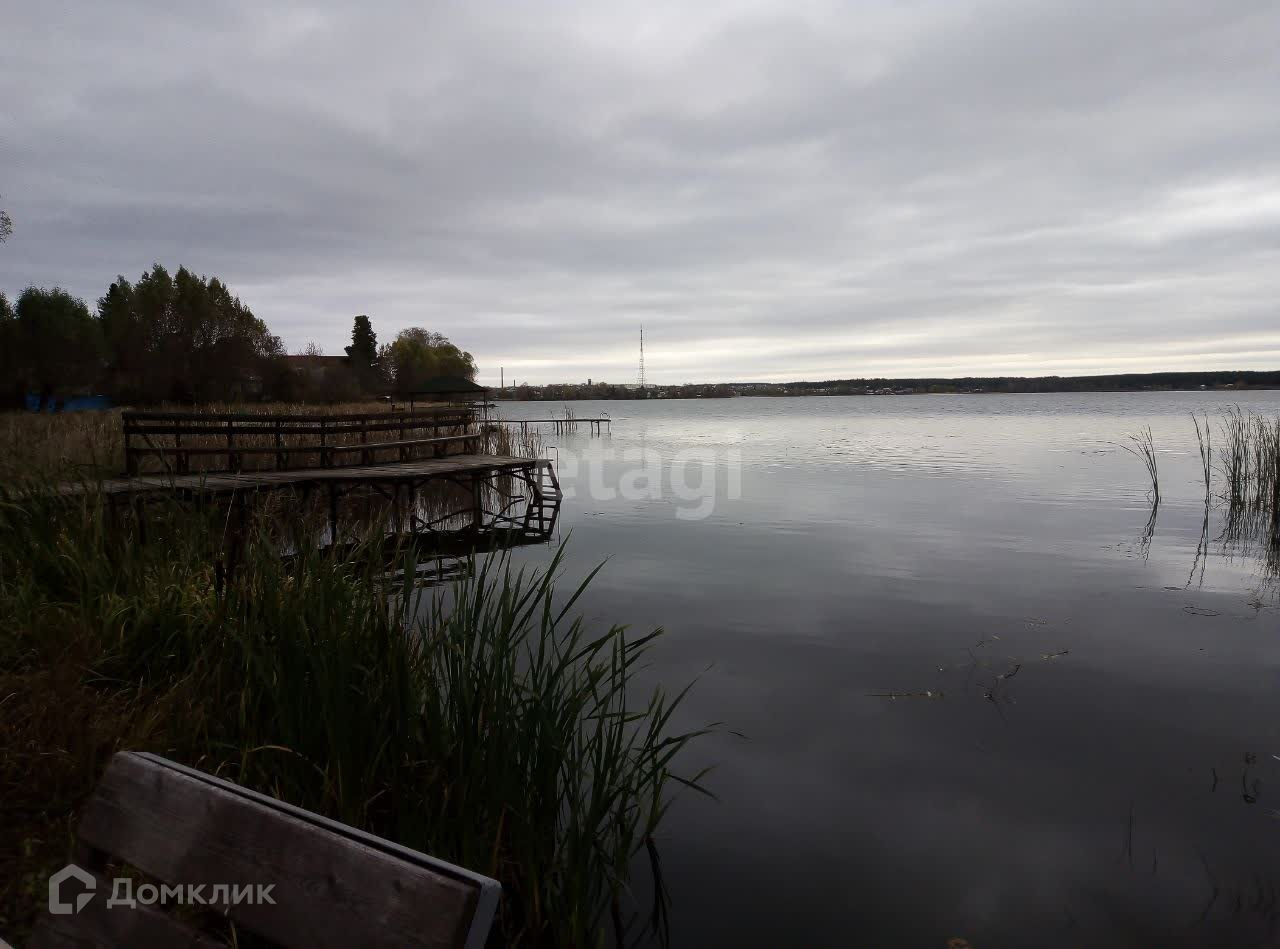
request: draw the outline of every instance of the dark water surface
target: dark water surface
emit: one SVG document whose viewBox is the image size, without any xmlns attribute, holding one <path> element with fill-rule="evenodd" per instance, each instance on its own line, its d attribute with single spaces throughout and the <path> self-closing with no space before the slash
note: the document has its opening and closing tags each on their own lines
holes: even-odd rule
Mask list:
<svg viewBox="0 0 1280 949">
<path fill-rule="evenodd" d="M 1140 394 L 939 396 L 572 403 L 575 415 L 612 414 L 612 437 L 552 436 L 568 498 L 561 519 L 572 579 L 610 558 L 584 603 L 592 621 L 669 630 L 647 675 L 673 686 L 701 677 L 680 715 L 683 727 L 719 720 L 747 736 L 718 735 L 701 743 L 686 766 L 718 765 L 709 781 L 720 802 L 684 794 L 664 826 L 662 850 L 672 896 L 676 946 L 942 946 L 959 937 L 975 946 L 1271 946 L 1280 935 L 1280 629 L 1275 588 L 1251 550 L 1222 542 L 1219 510 L 1210 512 L 1206 555 L 1197 560 L 1205 511 L 1191 411 L 1207 410 L 1214 422 L 1227 403 L 1280 414 L 1280 393 L 1144 393 Z M 1158 446 L 1163 499 L 1149 543 L 1145 472 L 1117 443 L 1148 424 Z M 507 403 L 504 418 L 544 417 L 559 405 Z M 641 451 L 661 478 L 655 489 L 638 470 Z M 520 552 L 523 561 L 546 562 L 549 550 Z"/>
</svg>

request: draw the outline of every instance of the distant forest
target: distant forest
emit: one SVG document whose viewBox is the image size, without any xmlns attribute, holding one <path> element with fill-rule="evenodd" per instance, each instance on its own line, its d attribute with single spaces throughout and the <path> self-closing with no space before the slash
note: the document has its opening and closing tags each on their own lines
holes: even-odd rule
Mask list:
<svg viewBox="0 0 1280 949">
<path fill-rule="evenodd" d="M 835 395 L 901 393 L 1025 393 L 1048 392 L 1143 391 L 1218 389 L 1280 388 L 1280 370 L 1274 371 L 1210 371 L 1137 373 L 1082 376 L 926 378 L 868 378 L 807 382 L 730 384 L 736 394 L 779 395 Z"/>
<path fill-rule="evenodd" d="M 1005 393 L 1186 390 L 1219 389 L 1280 388 L 1280 371 L 1204 371 L 1057 377 L 869 378 L 806 382 L 649 385 L 642 391 L 638 386 L 595 383 L 532 386 L 523 384 L 493 394 L 498 398 L 522 401 L 529 400 L 567 401 L 576 400 L 629 400 L 645 398 L 722 398 L 736 396 L 812 396 L 952 393 Z"/>
</svg>

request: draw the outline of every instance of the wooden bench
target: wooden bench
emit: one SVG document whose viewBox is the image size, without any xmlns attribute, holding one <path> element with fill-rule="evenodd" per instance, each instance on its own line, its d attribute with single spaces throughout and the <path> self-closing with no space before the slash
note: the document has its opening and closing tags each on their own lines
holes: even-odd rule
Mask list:
<svg viewBox="0 0 1280 949">
<path fill-rule="evenodd" d="M 397 449 L 398 460 L 406 460 L 406 449 L 431 446 L 433 457 L 442 457 L 449 445 L 462 445 L 464 451 L 478 452 L 482 437 L 478 432 L 462 435 L 380 442 L 357 443 L 348 445 L 254 446 L 141 447 L 131 448 L 131 454 L 135 459 L 147 456 L 164 458 L 175 457 L 177 473 L 189 473 L 191 456 L 225 456 L 227 460 L 224 470 L 237 473 L 243 470 L 243 455 L 278 455 L 275 470 L 287 470 L 292 466 L 281 462 L 280 457 L 296 454 L 318 455 L 320 468 L 338 467 L 333 456 L 351 453 L 359 455 L 359 465 L 370 465 L 377 451 Z M 137 473 L 136 459 L 130 473 Z"/>
<path fill-rule="evenodd" d="M 151 754 L 116 754 L 87 805 L 78 828 L 76 866 L 94 877 L 93 896 L 78 912 L 43 916 L 30 945 L 38 948 L 99 946 L 146 947 L 212 946 L 216 943 L 158 905 L 107 906 L 115 893 L 106 873 L 108 864 L 127 864 L 166 889 L 204 885 L 200 896 L 236 924 L 239 933 L 252 933 L 280 947 L 458 947 L 483 949 L 501 893 L 496 881 Z M 269 885 L 271 902 L 236 897 Z M 75 904 L 71 882 L 62 885 L 61 902 Z"/>
<path fill-rule="evenodd" d="M 478 452 L 482 434 L 469 430 L 476 419 L 473 412 L 453 410 L 386 412 L 352 415 L 276 415 L 241 413 L 182 413 L 126 412 L 122 415 L 126 472 L 132 476 L 141 473 L 141 461 L 157 457 L 165 470 L 179 475 L 192 472 L 192 458 L 207 459 L 214 463 L 199 470 L 241 472 L 246 456 L 274 456 L 274 470 L 293 469 L 295 456 L 315 456 L 319 461 L 310 467 L 333 467 L 345 464 L 371 465 L 378 451 L 395 449 L 398 461 L 408 461 L 416 449 L 427 449 L 437 458 L 454 445 L 461 445 L 463 451 Z"/>
</svg>

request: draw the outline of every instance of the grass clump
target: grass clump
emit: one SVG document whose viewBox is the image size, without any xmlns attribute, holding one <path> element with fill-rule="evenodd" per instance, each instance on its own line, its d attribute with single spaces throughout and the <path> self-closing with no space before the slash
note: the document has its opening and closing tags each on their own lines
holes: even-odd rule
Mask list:
<svg viewBox="0 0 1280 949">
<path fill-rule="evenodd" d="M 1160 489 L 1156 451 L 1152 432 L 1149 426 L 1130 436 L 1131 445 L 1122 446 L 1129 452 L 1142 461 L 1147 472 L 1150 483 L 1150 489 L 1153 511 L 1160 505 Z"/>
<path fill-rule="evenodd" d="M 1224 498 L 1230 510 L 1241 510 L 1245 507 L 1250 477 L 1249 463 L 1251 456 L 1249 445 L 1251 426 L 1248 418 L 1239 406 L 1229 406 L 1224 412 L 1221 426 L 1223 447 L 1218 450 L 1219 465 L 1224 481 Z"/>
<path fill-rule="evenodd" d="M 1218 450 L 1218 466 L 1224 479 L 1223 500 L 1227 507 L 1228 525 L 1248 523 L 1266 532 L 1273 544 L 1280 544 L 1280 417 L 1270 419 L 1260 414 L 1246 413 L 1238 406 L 1232 406 L 1225 411 L 1222 424 L 1224 447 Z"/>
<path fill-rule="evenodd" d="M 678 732 L 671 726 L 681 698 L 658 691 L 634 705 L 634 672 L 661 631 L 632 637 L 621 627 L 593 630 L 571 614 L 591 576 L 566 597 L 555 593 L 559 556 L 546 571 L 518 571 L 503 557 L 482 561 L 469 578 L 429 596 L 416 587 L 412 549 L 392 571 L 377 556 L 334 558 L 317 549 L 305 524 L 286 539 L 279 521 L 259 520 L 237 535 L 225 532 L 226 512 L 161 505 L 149 511 L 144 542 L 133 520 L 111 517 L 95 496 L 68 500 L 28 486 L 0 490 L 0 698 L 5 716 L 0 792 L 5 811 L 0 842 L 0 931 L 21 936 L 44 901 L 47 876 L 67 861 L 76 812 L 113 751 L 151 750 L 498 878 L 505 888 L 497 927 L 503 944 L 600 946 L 647 927 L 663 935 L 664 902 L 643 913 L 627 899 L 637 866 L 658 873 L 656 831 L 679 782 L 700 789 L 701 776 L 676 777 L 676 759 L 700 732 Z"/>
<path fill-rule="evenodd" d="M 485 446 L 487 453 L 497 455 L 534 458 L 544 457 L 548 452 L 542 433 L 535 429 L 523 428 L 516 423 L 496 421 L 488 424 L 485 429 L 486 439 Z"/>
</svg>

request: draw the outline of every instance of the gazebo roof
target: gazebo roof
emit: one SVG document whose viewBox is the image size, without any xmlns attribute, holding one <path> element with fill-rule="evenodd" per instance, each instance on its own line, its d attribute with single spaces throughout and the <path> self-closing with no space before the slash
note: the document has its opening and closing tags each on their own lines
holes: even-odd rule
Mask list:
<svg viewBox="0 0 1280 949">
<path fill-rule="evenodd" d="M 426 380 L 418 388 L 413 391 L 412 395 L 416 396 L 425 395 L 435 395 L 481 393 L 489 391 L 487 387 L 481 386 L 465 378 L 456 376 L 442 376 Z"/>
</svg>

